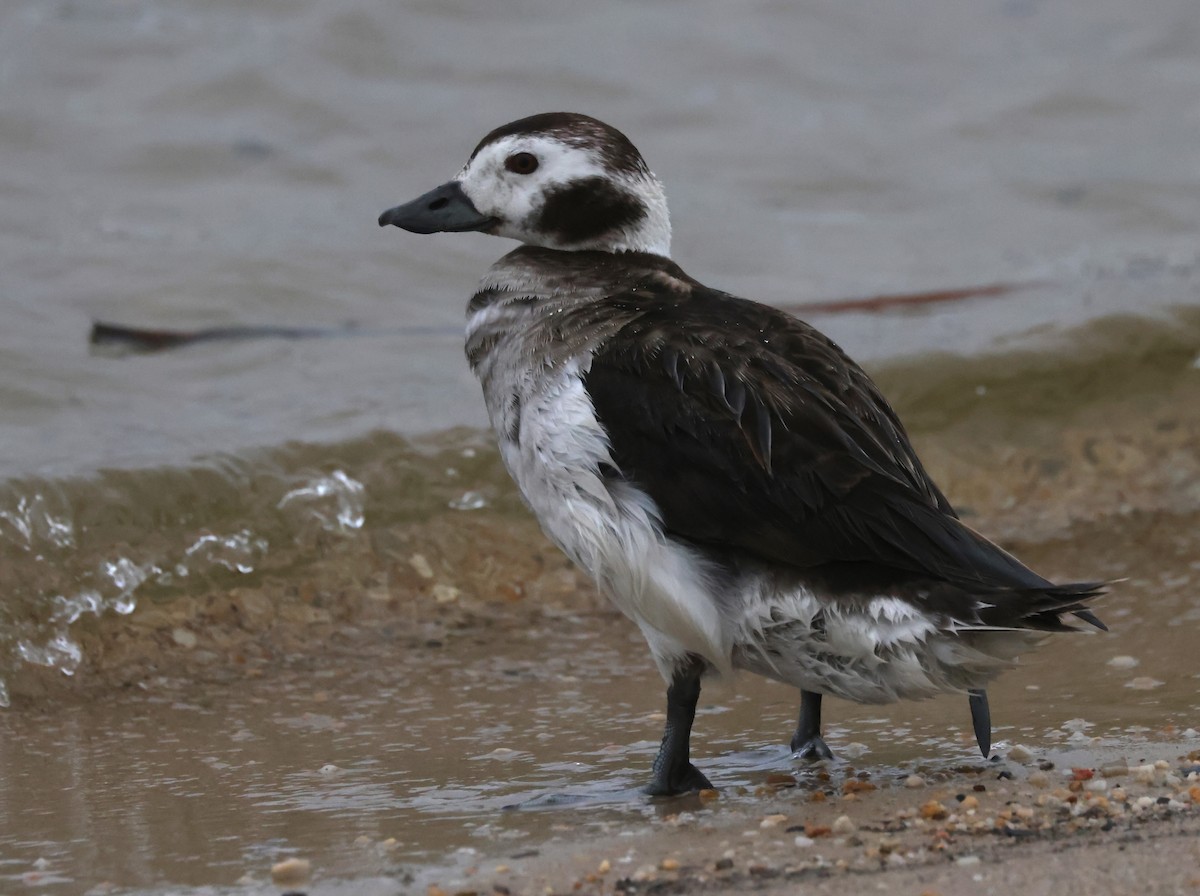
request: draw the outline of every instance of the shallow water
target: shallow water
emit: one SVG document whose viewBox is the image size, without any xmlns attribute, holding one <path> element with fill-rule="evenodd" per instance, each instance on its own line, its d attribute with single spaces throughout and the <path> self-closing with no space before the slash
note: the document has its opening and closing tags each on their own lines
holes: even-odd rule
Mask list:
<svg viewBox="0 0 1200 896">
<path fill-rule="evenodd" d="M 261 678 L 214 686 L 176 680 L 78 705 L 0 716 L 0 854 L 9 887 L 33 874 L 44 892 L 77 892 L 106 883 L 123 889 L 265 882 L 269 864 L 294 854 L 311 860 L 323 881 L 379 875 L 398 880 L 499 862 L 556 838 L 637 829 L 657 812 L 680 809 L 653 805 L 632 790 L 645 780 L 661 727 L 662 687 L 634 630 L 621 618 L 594 612 L 496 619 L 419 645 L 402 636 L 360 637 L 351 651 L 337 644 Z M 1104 557 L 1150 556 L 1155 574 L 1142 578 L 1126 563 L 1104 563 L 1104 573 L 1133 574 L 1102 606 L 1113 634 L 1060 636 L 991 689 L 998 754 L 1016 742 L 1049 756 L 1074 749 L 1076 765 L 1099 764 L 1100 750 L 1135 761 L 1159 738 L 1175 738 L 1200 721 L 1197 668 L 1178 661 L 1190 654 L 1200 610 L 1195 515 L 1184 520 L 1141 519 L 1079 532 L 1069 543 L 1025 553 L 1043 565 L 1064 554 L 1094 570 Z M 795 692 L 749 676 L 705 691 L 692 755 L 724 791 L 716 812 L 737 812 L 771 772 L 798 771 L 802 791 L 824 786 L 790 759 L 784 744 L 794 722 Z M 847 763 L 885 784 L 916 770 L 928 775 L 981 764 L 970 736 L 965 700 L 949 697 L 892 707 L 856 707 L 832 700 L 826 704 L 827 738 L 844 763 L 833 772 L 839 781 Z"/>
<path fill-rule="evenodd" d="M 270 862 L 294 853 L 313 859 L 320 880 L 391 893 L 403 875 L 472 864 L 602 828 L 632 828 L 657 810 L 628 790 L 643 780 L 660 732 L 662 688 L 639 641 L 535 531 L 499 466 L 457 335 L 467 294 L 506 243 L 477 235 L 421 238 L 376 228 L 377 212 L 447 179 L 483 132 L 510 118 L 556 107 L 591 112 L 627 130 L 666 182 L 675 216 L 675 257 L 699 279 L 776 305 L 1008 282 L 1021 288 L 959 302 L 810 317 L 877 373 L 939 481 L 970 519 L 1052 577 L 1127 578 L 1101 608 L 1113 634 L 1059 638 L 994 688 L 997 739 L 1050 750 L 1130 749 L 1199 726 L 1194 640 L 1200 601 L 1200 241 L 1200 31 L 1192 0 L 887 4 L 828 2 L 705 8 L 529 2 L 505 11 L 465 3 L 267 2 L 15 0 L 0 6 L 0 261 L 6 276 L 0 362 L 0 675 L 0 734 L 0 889 L 173 891 L 174 886 L 264 888 Z M 793 768 L 784 748 L 796 705 L 788 689 L 748 678 L 705 693 L 695 752 L 735 808 L 769 772 Z M 976 762 L 961 699 L 879 709 L 830 703 L 830 743 L 879 778 Z M 277 324 L 353 330 L 352 337 L 210 343 L 163 354 L 114 357 L 86 346 L 94 319 L 152 327 Z"/>
</svg>

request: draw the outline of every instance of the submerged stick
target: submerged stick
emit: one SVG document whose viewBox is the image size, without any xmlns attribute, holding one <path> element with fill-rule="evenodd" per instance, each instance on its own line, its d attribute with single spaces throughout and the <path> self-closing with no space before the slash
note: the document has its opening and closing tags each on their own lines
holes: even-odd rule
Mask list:
<svg viewBox="0 0 1200 896">
<path fill-rule="evenodd" d="M 208 341 L 230 341 L 265 338 L 300 339 L 339 334 L 338 329 L 298 328 L 275 326 L 232 326 L 182 330 L 141 328 L 97 321 L 92 324 L 89 343 L 94 346 L 120 346 L 145 351 L 158 351 Z"/>
<path fill-rule="evenodd" d="M 95 321 L 92 325 L 88 343 L 95 348 L 127 352 L 150 353 L 207 342 L 265 339 L 286 339 L 290 340 L 358 336 L 393 335 L 461 335 L 462 327 L 436 326 L 421 326 L 368 330 L 353 326 L 318 328 L 306 328 L 268 325 L 252 326 L 227 326 L 185 330 L 145 328 Z"/>
</svg>

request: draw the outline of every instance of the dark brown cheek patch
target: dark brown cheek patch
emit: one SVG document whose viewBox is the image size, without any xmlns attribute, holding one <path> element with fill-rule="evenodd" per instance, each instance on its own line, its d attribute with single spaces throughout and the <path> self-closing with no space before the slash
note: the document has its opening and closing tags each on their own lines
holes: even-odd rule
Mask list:
<svg viewBox="0 0 1200 896">
<path fill-rule="evenodd" d="M 582 243 L 635 224 L 645 217 L 646 209 L 640 200 L 601 177 L 591 177 L 570 182 L 550 190 L 536 222 L 536 230 L 553 237 L 561 244 Z"/>
</svg>

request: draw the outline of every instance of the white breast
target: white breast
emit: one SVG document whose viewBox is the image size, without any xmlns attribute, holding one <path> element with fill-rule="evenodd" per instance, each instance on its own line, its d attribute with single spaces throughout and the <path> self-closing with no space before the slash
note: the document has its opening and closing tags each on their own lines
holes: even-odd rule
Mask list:
<svg viewBox="0 0 1200 896">
<path fill-rule="evenodd" d="M 613 465 L 608 437 L 598 420 L 582 379 L 584 361 L 574 359 L 547 375 L 520 377 L 517 387 L 518 403 L 485 387 L 504 462 L 545 532 L 572 560 L 591 575 L 605 594 L 640 627 L 665 678 L 688 652 L 699 655 L 720 672 L 731 668 L 730 638 L 711 588 L 704 559 L 695 551 L 664 536 L 658 510 L 649 496 L 629 483 L 604 478 L 600 473 L 601 464 Z"/>
</svg>

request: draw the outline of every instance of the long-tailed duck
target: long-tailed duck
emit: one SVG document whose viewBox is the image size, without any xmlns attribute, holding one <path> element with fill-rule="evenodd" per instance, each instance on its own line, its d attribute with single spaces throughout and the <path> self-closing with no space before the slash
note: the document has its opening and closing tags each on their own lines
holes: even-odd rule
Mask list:
<svg viewBox="0 0 1200 896">
<path fill-rule="evenodd" d="M 790 745 L 800 758 L 830 757 L 819 730 L 822 694 L 873 704 L 966 691 L 980 750 L 991 750 L 986 683 L 1047 632 L 1070 630 L 1069 615 L 1104 629 L 1084 602 L 1102 591 L 1099 583 L 1053 584 L 965 525 L 920 463 L 896 414 L 864 371 L 821 332 L 779 310 L 712 289 L 689 277 L 670 257 L 671 230 L 664 190 L 633 144 L 621 132 L 584 114 L 548 113 L 517 120 L 487 134 L 454 179 L 378 218 L 411 232 L 482 231 L 524 243 L 492 265 L 467 308 L 466 355 L 481 384 L 505 465 L 548 536 L 638 625 L 668 686 L 666 729 L 646 793 L 673 794 L 712 786 L 689 761 L 689 741 L 702 677 L 743 668 L 795 686 L 801 691 L 799 722 Z"/>
</svg>

